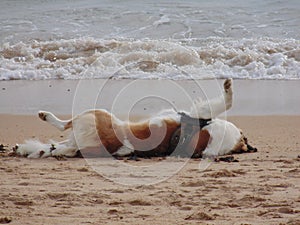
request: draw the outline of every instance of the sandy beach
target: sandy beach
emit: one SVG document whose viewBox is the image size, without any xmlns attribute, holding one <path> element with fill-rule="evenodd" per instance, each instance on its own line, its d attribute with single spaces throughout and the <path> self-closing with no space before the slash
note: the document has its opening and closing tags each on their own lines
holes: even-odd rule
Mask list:
<svg viewBox="0 0 300 225">
<path fill-rule="evenodd" d="M 24 225 L 95 224 L 169 225 L 173 224 L 254 225 L 300 225 L 300 63 L 299 0 L 282 1 L 190 0 L 154 1 L 150 0 L 108 1 L 87 0 L 83 1 L 1 0 L 0 6 L 0 224 Z M 189 112 L 194 101 L 210 100 L 224 93 L 223 82 L 229 78 L 233 78 L 233 107 L 219 116 L 234 123 L 237 127 L 242 129 L 250 144 L 259 150 L 253 153 L 230 156 L 236 160 L 229 162 L 212 159 L 194 159 L 175 157 L 160 157 L 134 160 L 106 158 L 49 158 L 31 159 L 9 154 L 13 147 L 30 139 L 37 139 L 46 143 L 63 141 L 68 138 L 68 132 L 61 132 L 38 118 L 38 111 L 49 111 L 63 119 L 72 117 L 91 109 L 105 109 L 120 119 L 134 121 L 151 117 L 166 109 Z"/>
<path fill-rule="evenodd" d="M 0 196 L 1 202 L 0 223 L 10 222 L 10 224 L 161 224 L 300 224 L 300 186 L 299 179 L 300 161 L 299 150 L 300 116 L 236 116 L 228 118 L 243 129 L 253 145 L 258 148 L 258 152 L 244 155 L 234 155 L 238 162 L 212 162 L 206 170 L 199 169 L 200 160 L 190 159 L 181 170 L 173 176 L 166 180 L 153 185 L 123 185 L 106 178 L 94 170 L 85 159 L 76 158 L 72 159 L 59 160 L 52 158 L 34 160 L 23 158 L 7 157 L 5 153 L 1 154 L 0 162 L 1 188 Z M 0 119 L 1 126 L 0 135 L 0 143 L 7 145 L 11 148 L 15 143 L 20 143 L 25 139 L 38 137 L 43 141 L 50 139 L 63 140 L 66 134 L 59 132 L 34 116 L 10 115 L 1 114 Z M 144 159 L 140 161 L 123 161 L 133 166 L 140 167 L 151 164 L 159 160 L 165 161 L 171 165 L 182 159 Z M 114 159 L 98 159 L 100 163 L 104 165 Z M 123 177 L 122 167 L 116 176 Z"/>
<path fill-rule="evenodd" d="M 299 82 L 273 81 L 244 81 L 234 80 L 234 105 L 228 114 L 228 119 L 242 129 L 252 145 L 258 148 L 258 152 L 234 156 L 237 162 L 213 162 L 208 160 L 173 158 L 161 158 L 143 159 L 139 161 L 119 160 L 108 158 L 101 158 L 94 162 L 81 158 L 66 158 L 60 161 L 54 158 L 38 159 L 31 159 L 7 156 L 7 152 L 1 153 L 0 162 L 1 189 L 0 196 L 0 223 L 23 224 L 231 224 L 300 224 L 300 143 L 299 139 L 300 127 L 298 92 L 292 92 L 298 88 Z M 27 139 L 36 138 L 46 143 L 49 139 L 61 141 L 67 137 L 68 133 L 61 132 L 41 120 L 33 113 L 40 109 L 50 110 L 59 115 L 67 115 L 91 104 L 102 81 L 83 81 L 81 91 L 76 81 L 15 81 L 1 82 L 0 141 L 9 150 L 17 143 L 22 143 Z M 111 93 L 115 93 L 116 87 L 132 85 L 130 80 L 111 82 L 103 92 L 106 102 L 100 101 L 100 106 L 110 108 Z M 151 99 L 130 112 L 138 114 L 140 112 L 151 114 L 159 109 L 160 103 Z M 152 81 L 152 90 L 161 95 L 166 95 L 172 86 L 166 81 Z M 210 88 L 214 85 L 222 84 L 222 81 L 200 81 L 210 97 L 216 92 Z M 188 90 L 191 96 L 198 94 L 197 89 L 191 88 L 194 83 L 179 82 L 181 88 Z M 147 81 L 141 81 L 135 90 L 136 96 L 148 94 L 143 85 L 147 85 Z M 175 105 L 184 107 L 190 104 L 176 95 Z M 153 174 L 146 173 L 148 168 L 158 168 L 162 164 L 162 169 Z M 119 101 L 115 106 L 125 110 L 126 102 Z M 141 176 L 133 173 L 133 169 L 142 171 Z M 170 171 L 163 179 L 159 179 L 164 173 Z M 77 100 L 79 107 L 74 109 Z M 169 90 L 164 88 L 169 84 Z M 172 95 L 167 97 L 172 101 Z M 62 119 L 71 116 L 61 116 Z M 83 98 L 77 98 L 84 94 Z"/>
</svg>

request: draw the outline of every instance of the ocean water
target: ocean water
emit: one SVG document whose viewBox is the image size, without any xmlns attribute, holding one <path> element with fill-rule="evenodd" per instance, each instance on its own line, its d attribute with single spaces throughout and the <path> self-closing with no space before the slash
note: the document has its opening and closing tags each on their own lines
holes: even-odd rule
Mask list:
<svg viewBox="0 0 300 225">
<path fill-rule="evenodd" d="M 0 5 L 0 80 L 6 80 L 77 79 L 105 78 L 126 79 L 172 79 L 176 80 L 221 78 L 230 77 L 238 79 L 282 79 L 287 80 L 300 79 L 300 0 L 251 0 L 247 1 L 233 0 L 167 0 L 163 1 L 137 0 L 30 0 L 1 0 Z"/>
</svg>

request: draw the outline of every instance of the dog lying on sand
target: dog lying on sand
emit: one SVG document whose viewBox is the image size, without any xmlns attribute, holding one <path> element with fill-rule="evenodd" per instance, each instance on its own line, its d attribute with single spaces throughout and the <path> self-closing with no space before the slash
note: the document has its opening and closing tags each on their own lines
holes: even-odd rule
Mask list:
<svg viewBox="0 0 300 225">
<path fill-rule="evenodd" d="M 42 143 L 36 140 L 27 140 L 24 144 L 16 145 L 13 151 L 18 155 L 30 158 L 57 157 L 63 156 L 68 157 L 73 157 L 77 156 L 79 151 L 84 157 L 100 157 L 111 155 L 116 157 L 134 155 L 140 157 L 147 157 L 175 155 L 193 157 L 200 157 L 207 156 L 211 157 L 235 153 L 239 153 L 256 151 L 256 149 L 250 146 L 247 141 L 241 130 L 232 123 L 225 120 L 216 118 L 220 114 L 232 107 L 233 92 L 231 78 L 224 81 L 224 90 L 222 94 L 216 98 L 206 101 L 199 99 L 194 101 L 189 112 L 177 112 L 174 110 L 165 110 L 146 120 L 139 122 L 122 121 L 108 111 L 101 109 L 87 111 L 68 120 L 61 120 L 50 112 L 42 111 L 38 113 L 40 119 L 49 123 L 61 131 L 71 130 L 70 134 L 67 140 L 57 143 Z"/>
</svg>

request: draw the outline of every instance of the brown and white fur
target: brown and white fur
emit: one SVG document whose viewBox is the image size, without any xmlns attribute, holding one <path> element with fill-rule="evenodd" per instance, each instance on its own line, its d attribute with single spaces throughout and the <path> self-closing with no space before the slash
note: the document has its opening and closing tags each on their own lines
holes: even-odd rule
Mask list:
<svg viewBox="0 0 300 225">
<path fill-rule="evenodd" d="M 106 110 L 99 109 L 87 111 L 69 120 L 60 120 L 50 112 L 42 111 L 39 112 L 39 117 L 43 120 L 49 123 L 61 131 L 72 129 L 68 139 L 62 142 L 56 143 L 45 144 L 35 140 L 28 140 L 23 144 L 18 145 L 15 149 L 16 154 L 32 158 L 60 156 L 74 157 L 79 150 L 86 157 L 95 156 L 99 157 L 110 154 L 121 156 L 129 155 L 134 152 L 147 152 L 149 156 L 167 153 L 172 135 L 177 128 L 180 127 L 180 116 L 175 110 L 167 110 L 163 111 L 156 116 L 144 121 L 135 123 L 121 120 Z M 210 123 L 194 135 L 188 147 L 191 151 L 200 152 L 204 156 L 217 156 L 237 152 L 247 151 L 247 142 L 242 133 L 235 125 L 228 121 L 216 118 L 218 115 L 232 107 L 232 79 L 227 79 L 224 83 L 224 93 L 220 96 L 209 101 L 196 100 L 187 114 L 194 118 L 213 119 Z"/>
</svg>

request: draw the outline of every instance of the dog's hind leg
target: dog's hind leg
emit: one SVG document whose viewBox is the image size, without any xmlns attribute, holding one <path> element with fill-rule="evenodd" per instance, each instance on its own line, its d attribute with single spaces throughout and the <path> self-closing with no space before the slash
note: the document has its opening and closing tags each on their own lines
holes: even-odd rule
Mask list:
<svg viewBox="0 0 300 225">
<path fill-rule="evenodd" d="M 58 144 L 53 147 L 54 148 L 51 152 L 51 156 L 59 156 L 74 157 L 76 154 L 78 149 L 75 146 L 62 144 Z"/>
<path fill-rule="evenodd" d="M 38 115 L 43 121 L 47 121 L 48 122 L 55 127 L 61 131 L 63 131 L 71 127 L 72 127 L 72 120 L 61 120 L 55 116 L 55 115 L 50 112 L 44 111 L 39 111 Z"/>
<path fill-rule="evenodd" d="M 220 114 L 224 112 L 232 107 L 232 101 L 233 95 L 232 84 L 232 80 L 230 79 L 226 79 L 223 85 L 224 89 L 223 93 L 219 96 L 215 98 L 211 99 L 203 100 L 201 98 L 197 99 L 194 101 L 190 111 L 190 116 L 196 118 L 209 119 L 217 117 Z"/>
</svg>

